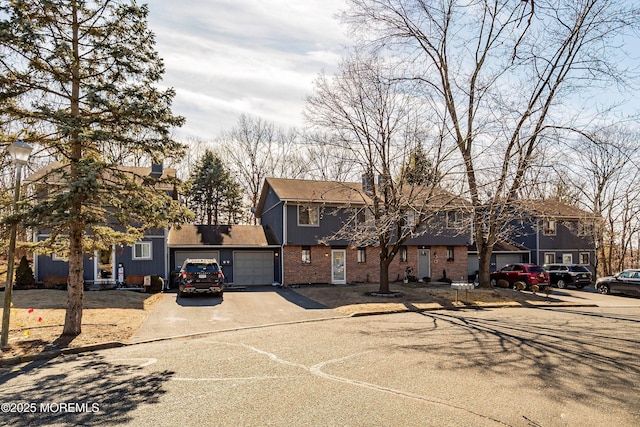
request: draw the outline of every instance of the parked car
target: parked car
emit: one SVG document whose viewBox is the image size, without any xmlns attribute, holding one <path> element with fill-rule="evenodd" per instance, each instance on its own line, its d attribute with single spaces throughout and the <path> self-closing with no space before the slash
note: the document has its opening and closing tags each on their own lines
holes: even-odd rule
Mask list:
<svg viewBox="0 0 640 427">
<path fill-rule="evenodd" d="M 630 270 L 625 270 L 613 276 L 602 277 L 597 280 L 595 286 L 598 291 L 603 294 L 608 294 L 615 292 L 632 295 L 640 295 L 640 269 L 628 269 Z"/>
<path fill-rule="evenodd" d="M 215 294 L 222 297 L 224 290 L 224 276 L 222 270 L 215 259 L 186 259 L 184 262 L 180 271 L 179 282 L 178 297 L 182 297 L 190 294 L 199 293 L 206 293 Z"/>
<path fill-rule="evenodd" d="M 592 273 L 585 265 L 567 264 L 546 264 L 542 267 L 549 272 L 551 286 L 554 285 L 561 289 L 562 289 L 569 285 L 575 286 L 577 289 L 581 289 L 592 284 Z"/>
<path fill-rule="evenodd" d="M 506 280 L 512 288 L 516 282 L 520 281 L 524 283 L 528 290 L 533 285 L 537 285 L 541 289 L 550 285 L 549 273 L 540 265 L 519 263 L 517 264 L 507 264 L 499 270 L 490 274 L 491 285 L 496 286 L 499 280 Z"/>
</svg>

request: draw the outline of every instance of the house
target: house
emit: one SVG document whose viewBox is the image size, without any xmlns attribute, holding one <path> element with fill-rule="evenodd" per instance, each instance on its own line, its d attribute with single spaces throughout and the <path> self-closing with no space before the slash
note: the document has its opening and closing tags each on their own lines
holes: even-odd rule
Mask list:
<svg viewBox="0 0 640 427">
<path fill-rule="evenodd" d="M 120 246 L 116 245 L 107 250 L 96 251 L 92 254 L 85 254 L 83 264 L 85 284 L 114 285 L 119 282 L 141 282 L 146 275 L 155 275 L 166 278 L 168 273 L 168 254 L 167 245 L 168 229 L 151 229 L 146 231 L 144 237 L 139 241 L 131 245 Z M 45 287 L 52 285 L 60 285 L 66 283 L 68 272 L 68 260 L 63 256 L 56 254 L 44 254 L 36 252 L 34 256 L 34 275 L 37 282 L 44 283 Z M 24 180 L 35 186 L 36 193 L 46 191 L 49 186 L 63 185 L 56 171 L 64 166 L 59 162 L 54 162 L 37 171 Z M 163 178 L 175 177 L 175 169 L 164 168 L 159 164 L 151 167 L 131 167 L 121 166 L 119 170 L 143 177 Z M 50 231 L 46 226 L 33 230 L 33 242 L 39 242 L 46 240 L 50 235 Z M 164 191 L 171 195 L 175 190 L 173 185 L 160 180 L 155 187 L 158 191 Z M 122 229 L 115 225 L 111 225 L 115 229 Z M 46 185 L 41 185 L 42 181 L 46 181 Z M 38 197 L 44 196 L 43 192 Z"/>
<path fill-rule="evenodd" d="M 239 283 L 245 285 L 271 284 L 278 279 L 280 247 L 268 228 L 262 226 L 242 225 L 231 225 L 212 226 L 187 224 L 179 227 L 147 230 L 143 238 L 131 245 L 115 245 L 111 248 L 84 255 L 84 283 L 106 286 L 113 286 L 123 283 L 134 285 L 142 284 L 145 276 L 158 276 L 163 278 L 167 286 L 171 285 L 171 272 L 181 267 L 185 258 L 216 258 L 222 267 L 227 284 Z M 68 274 L 68 259 L 56 254 L 34 253 L 34 274 L 37 281 L 47 286 L 62 285 L 66 283 Z M 47 191 L 48 186 L 60 184 L 56 170 L 63 166 L 56 161 L 28 177 L 26 181 L 35 185 L 37 191 Z M 151 167 L 120 167 L 119 169 L 143 177 L 147 176 L 158 178 L 175 177 L 175 170 L 155 165 Z M 34 243 L 46 240 L 50 235 L 49 230 L 44 227 L 34 230 Z M 173 196 L 175 191 L 174 186 L 159 180 L 155 188 L 159 191 L 164 191 Z M 114 223 L 111 228 L 121 229 Z M 46 181 L 46 185 L 40 186 L 41 181 Z"/>
<path fill-rule="evenodd" d="M 528 262 L 542 265 L 552 263 L 579 264 L 587 266 L 594 270 L 596 251 L 593 235 L 592 226 L 594 219 L 593 215 L 574 206 L 567 205 L 556 200 L 519 200 L 519 207 L 521 211 L 517 219 L 513 219 L 510 224 L 508 241 L 502 241 L 494 246 L 491 262 L 492 271 L 496 270 L 509 263 Z M 470 245 L 469 250 L 469 274 L 473 274 L 478 269 L 477 252 L 475 245 Z"/>
<path fill-rule="evenodd" d="M 325 283 L 340 284 L 358 282 L 377 282 L 379 278 L 379 261 L 380 249 L 374 244 L 355 248 L 348 240 L 330 239 L 353 215 L 354 210 L 366 206 L 366 191 L 361 183 L 271 178 L 266 178 L 256 210 L 256 215 L 264 227 L 272 232 L 281 250 L 280 259 L 280 282 L 286 285 L 309 283 Z M 442 211 L 440 218 L 443 225 L 437 232 L 418 235 L 407 240 L 390 266 L 389 280 L 399 280 L 404 277 L 408 267 L 415 277 L 423 278 L 428 277 L 440 278 L 445 274 L 453 280 L 467 280 L 467 245 L 470 239 L 469 232 L 459 232 L 459 227 L 449 226 L 446 213 Z"/>
</svg>

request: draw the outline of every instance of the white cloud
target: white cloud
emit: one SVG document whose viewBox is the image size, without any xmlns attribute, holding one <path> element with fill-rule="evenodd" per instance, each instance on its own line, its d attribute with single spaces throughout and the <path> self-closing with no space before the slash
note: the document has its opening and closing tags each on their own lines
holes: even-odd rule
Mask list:
<svg viewBox="0 0 640 427">
<path fill-rule="evenodd" d="M 234 126 L 238 116 L 243 113 L 257 116 L 284 126 L 300 126 L 305 97 L 311 93 L 312 83 L 320 71 L 335 69 L 346 41 L 342 28 L 334 17 L 344 6 L 344 2 L 336 0 L 308 0 L 297 2 L 278 0 L 255 1 L 251 0 L 185 0 L 178 2 L 167 0 L 150 1 L 150 27 L 156 33 L 157 49 L 165 62 L 166 72 L 163 84 L 176 88 L 177 94 L 174 104 L 174 112 L 187 118 L 187 124 L 176 133 L 180 136 L 197 136 L 209 139 Z"/>
</svg>

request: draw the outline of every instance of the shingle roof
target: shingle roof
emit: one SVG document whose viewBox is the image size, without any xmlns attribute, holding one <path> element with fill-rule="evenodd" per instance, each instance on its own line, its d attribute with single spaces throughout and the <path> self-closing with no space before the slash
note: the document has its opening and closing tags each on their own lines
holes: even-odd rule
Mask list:
<svg viewBox="0 0 640 427">
<path fill-rule="evenodd" d="M 538 216 L 556 219 L 576 219 L 593 218 L 594 215 L 575 206 L 569 205 L 553 199 L 545 199 L 543 200 L 519 200 L 518 204 L 528 211 L 538 215 Z"/>
<path fill-rule="evenodd" d="M 308 201 L 348 203 L 362 203 L 369 199 L 362 190 L 361 184 L 352 182 L 322 181 L 293 179 L 275 178 L 267 178 L 266 183 L 271 186 L 281 200 L 296 201 Z"/>
<path fill-rule="evenodd" d="M 170 229 L 167 242 L 168 246 L 173 247 L 221 246 L 248 247 L 266 247 L 278 244 L 271 230 L 259 225 L 223 225 L 215 226 L 186 224 L 181 226 L 180 228 L 174 227 Z"/>
<path fill-rule="evenodd" d="M 30 183 L 36 182 L 45 179 L 47 184 L 63 184 L 60 173 L 58 171 L 67 167 L 70 165 L 57 161 L 47 165 L 25 178 L 25 182 Z M 152 167 L 119 166 L 115 169 L 126 172 L 142 177 L 151 175 Z M 160 180 L 176 176 L 176 170 L 172 168 L 163 168 Z M 154 186 L 159 190 L 165 190 L 169 191 L 173 189 L 173 185 L 159 182 Z"/>
<path fill-rule="evenodd" d="M 266 178 L 256 212 L 261 212 L 268 187 L 272 188 L 281 201 L 285 201 L 319 203 L 334 204 L 366 204 L 371 202 L 370 197 L 365 194 L 361 183 L 355 182 L 323 181 L 279 178 Z M 411 188 L 407 186 L 404 191 L 408 200 L 420 200 L 420 192 L 425 194 L 423 200 L 440 207 L 451 204 L 462 205 L 468 205 L 464 200 L 443 190 L 435 190 L 427 195 L 427 190 L 414 188 L 411 194 Z"/>
</svg>

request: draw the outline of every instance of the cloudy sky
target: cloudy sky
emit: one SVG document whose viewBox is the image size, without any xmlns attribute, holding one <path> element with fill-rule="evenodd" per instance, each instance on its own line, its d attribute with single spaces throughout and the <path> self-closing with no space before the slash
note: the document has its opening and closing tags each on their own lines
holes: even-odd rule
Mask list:
<svg viewBox="0 0 640 427">
<path fill-rule="evenodd" d="M 150 11 L 149 23 L 157 38 L 156 48 L 165 61 L 166 71 L 163 83 L 177 91 L 173 106 L 174 113 L 185 116 L 188 122 L 175 133 L 178 138 L 196 137 L 206 139 L 213 139 L 223 130 L 228 130 L 236 124 L 239 115 L 243 113 L 259 117 L 284 127 L 302 125 L 302 113 L 305 97 L 311 93 L 312 83 L 320 71 L 333 72 L 347 43 L 345 32 L 335 16 L 346 4 L 341 0 L 179 0 L 148 0 Z"/>
</svg>

